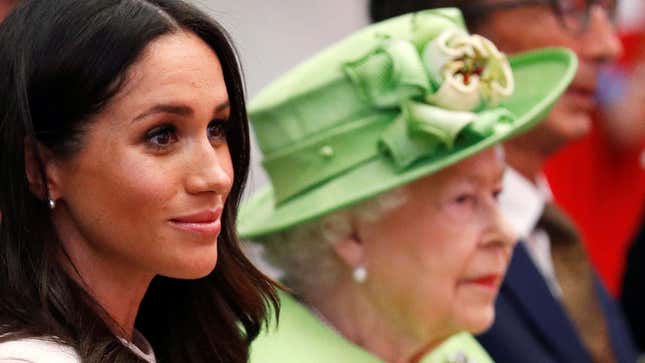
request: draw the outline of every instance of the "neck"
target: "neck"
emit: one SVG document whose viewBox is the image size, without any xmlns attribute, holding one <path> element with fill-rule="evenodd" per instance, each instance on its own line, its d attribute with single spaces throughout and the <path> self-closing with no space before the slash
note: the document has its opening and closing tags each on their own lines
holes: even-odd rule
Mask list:
<svg viewBox="0 0 645 363">
<path fill-rule="evenodd" d="M 65 252 L 60 254 L 60 258 L 68 274 L 78 282 L 95 300 L 108 316 L 104 319 L 115 335 L 132 340 L 134 329 L 134 325 L 140 304 L 149 285 L 154 275 L 149 273 L 134 269 L 125 262 L 89 242 L 74 228 L 63 223 L 56 223 L 61 220 L 54 215 L 54 220 Z M 65 213 L 63 205 L 54 212 L 57 213 Z"/>
<path fill-rule="evenodd" d="M 306 303 L 314 308 L 321 316 L 320 318 L 330 325 L 341 335 L 352 342 L 389 363 L 416 363 L 445 339 L 420 339 L 401 327 L 400 320 L 388 318 L 389 314 L 375 306 L 367 297 L 365 285 L 357 284 L 352 279 L 346 279 L 343 283 L 335 284 L 333 293 L 326 291 L 310 294 L 305 294 L 304 298 Z"/>
</svg>

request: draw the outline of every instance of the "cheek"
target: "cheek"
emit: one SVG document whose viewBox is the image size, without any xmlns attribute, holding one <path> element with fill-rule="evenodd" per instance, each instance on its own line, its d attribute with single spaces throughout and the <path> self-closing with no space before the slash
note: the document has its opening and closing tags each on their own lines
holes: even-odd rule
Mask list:
<svg viewBox="0 0 645 363">
<path fill-rule="evenodd" d="M 167 208 L 179 189 L 181 165 L 160 162 L 160 159 L 142 153 L 133 148 L 107 148 L 102 152 L 87 153 L 79 163 L 79 167 L 66 180 L 65 201 L 78 226 L 87 239 L 98 242 L 117 241 L 132 243 L 136 240 L 155 240 L 159 237 L 161 224 L 167 217 Z"/>
<path fill-rule="evenodd" d="M 579 108 L 571 96 L 565 93 L 557 103 L 547 118 L 539 127 L 548 132 L 550 137 L 555 137 L 563 141 L 572 140 L 583 136 L 590 131 L 591 125 L 591 118 L 590 114 L 587 110 Z"/>
<path fill-rule="evenodd" d="M 224 173 L 228 176 L 228 180 L 230 181 L 228 190 L 230 191 L 234 181 L 235 175 L 232 159 L 228 145 L 222 145 L 217 151 L 218 158 L 218 162 Z M 228 196 L 228 193 L 225 195 Z"/>
<path fill-rule="evenodd" d="M 117 160 L 112 159 L 108 167 L 102 168 L 94 174 L 97 189 L 101 192 L 107 203 L 113 204 L 115 212 L 125 213 L 132 216 L 139 214 L 141 218 L 152 219 L 158 214 L 162 213 L 178 191 L 180 186 L 182 165 L 175 165 L 178 163 L 164 162 L 158 158 L 135 152 L 126 152 Z"/>
<path fill-rule="evenodd" d="M 476 255 L 479 233 L 472 225 L 456 223 L 442 219 L 430 224 L 424 222 L 424 226 L 418 229 L 416 236 L 406 236 L 413 242 L 404 247 L 408 257 L 407 262 L 409 276 L 424 276 L 423 288 L 419 291 L 427 297 L 431 295 L 439 296 L 450 305 L 454 299 L 458 282 L 469 268 Z"/>
<path fill-rule="evenodd" d="M 465 315 L 459 310 L 471 302 L 463 299 L 459 283 L 477 261 L 477 253 L 478 233 L 467 226 L 452 224 L 437 225 L 434 229 L 431 240 L 424 244 L 423 249 L 419 248 L 416 253 L 417 265 L 422 267 L 415 271 L 413 276 L 424 276 L 422 283 L 418 283 L 411 291 L 416 291 L 414 299 L 419 315 L 430 321 L 436 319 L 442 321 L 449 326 L 457 325 L 461 329 L 461 316 Z"/>
<path fill-rule="evenodd" d="M 380 264 L 388 263 L 402 272 L 402 279 L 410 276 L 426 276 L 425 280 L 445 286 L 453 286 L 475 251 L 481 232 L 477 222 L 468 217 L 463 210 L 452 210 L 448 208 L 443 208 L 439 211 L 422 207 L 414 209 L 414 215 L 407 215 L 403 213 L 393 216 L 394 223 L 381 224 L 374 235 L 383 240 L 376 257 Z"/>
<path fill-rule="evenodd" d="M 478 229 L 471 224 L 444 223 L 437 226 L 434 231 L 433 240 L 433 248 L 428 248 L 426 252 L 427 259 L 434 264 L 434 268 L 441 272 L 443 277 L 448 281 L 450 286 L 455 287 L 458 281 L 469 267 L 476 253 L 479 236 Z"/>
<path fill-rule="evenodd" d="M 392 299 L 397 300 L 395 307 L 404 307 L 404 311 L 397 312 L 408 318 L 408 323 L 420 330 L 432 328 L 448 329 L 452 332 L 455 326 L 460 326 L 461 313 L 455 305 L 460 303 L 458 282 L 475 259 L 477 242 L 479 235 L 475 228 L 449 221 L 444 217 L 423 218 L 417 214 L 416 218 L 409 219 L 404 228 L 399 229 L 396 233 L 391 233 L 397 228 L 392 228 L 388 231 L 379 231 L 377 235 L 383 238 L 380 250 L 371 262 L 376 262 L 374 274 L 370 273 L 388 304 L 392 304 Z M 388 240 L 382 237 L 389 232 Z"/>
<path fill-rule="evenodd" d="M 419 265 L 424 267 L 416 275 L 426 276 L 425 281 L 422 285 L 422 301 L 433 301 L 432 306 L 422 308 L 433 310 L 435 309 L 442 313 L 451 320 L 455 320 L 459 313 L 459 305 L 463 305 L 460 283 L 476 266 L 478 258 L 478 251 L 479 231 L 471 225 L 441 223 L 434 226 L 431 240 L 422 249 L 416 252 L 419 259 Z M 430 310 L 427 314 L 434 314 Z"/>
</svg>

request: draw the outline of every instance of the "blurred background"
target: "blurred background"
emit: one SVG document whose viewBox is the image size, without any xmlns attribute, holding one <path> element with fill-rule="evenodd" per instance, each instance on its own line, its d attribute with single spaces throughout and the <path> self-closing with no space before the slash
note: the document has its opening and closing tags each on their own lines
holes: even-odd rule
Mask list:
<svg viewBox="0 0 645 363">
<path fill-rule="evenodd" d="M 253 97 L 268 83 L 294 66 L 307 59 L 318 51 L 360 28 L 368 24 L 368 11 L 367 0 L 331 0 L 319 1 L 283 0 L 235 0 L 192 0 L 191 2 L 205 9 L 212 15 L 229 31 L 239 52 L 246 77 L 249 98 Z M 260 165 L 260 152 L 254 143 L 252 157 L 252 168 L 246 195 L 250 195 L 261 186 L 267 183 L 266 175 Z"/>
</svg>

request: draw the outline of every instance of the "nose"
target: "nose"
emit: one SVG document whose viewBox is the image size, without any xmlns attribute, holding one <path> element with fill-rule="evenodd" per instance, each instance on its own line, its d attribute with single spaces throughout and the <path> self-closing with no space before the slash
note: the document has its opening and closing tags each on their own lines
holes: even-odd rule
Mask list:
<svg viewBox="0 0 645 363">
<path fill-rule="evenodd" d="M 487 245 L 493 245 L 501 247 L 513 247 L 517 241 L 517 237 L 515 232 L 508 221 L 504 217 L 496 201 L 490 203 L 487 213 L 489 222 L 486 235 L 483 241 Z"/>
<path fill-rule="evenodd" d="M 590 10 L 589 29 L 584 33 L 583 46 L 583 53 L 588 59 L 598 63 L 606 63 L 614 60 L 621 55 L 623 48 L 615 30 L 614 26 L 609 18 L 607 11 L 597 4 L 593 4 Z"/>
<path fill-rule="evenodd" d="M 186 189 L 189 194 L 197 194 L 211 192 L 224 196 L 228 195 L 233 183 L 233 174 L 229 150 L 226 144 L 213 146 L 207 138 L 206 141 L 198 144 L 195 149 L 191 150 L 191 155 L 187 158 L 188 168 L 189 172 L 186 179 Z"/>
</svg>

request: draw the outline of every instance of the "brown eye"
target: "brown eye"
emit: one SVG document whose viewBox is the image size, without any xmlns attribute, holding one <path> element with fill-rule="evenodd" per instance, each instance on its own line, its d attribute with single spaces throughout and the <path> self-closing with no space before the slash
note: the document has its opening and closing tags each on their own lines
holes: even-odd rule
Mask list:
<svg viewBox="0 0 645 363">
<path fill-rule="evenodd" d="M 229 122 L 227 120 L 217 119 L 210 122 L 208 129 L 208 136 L 210 141 L 214 144 L 218 144 L 225 143 L 228 130 L 229 126 Z"/>
<path fill-rule="evenodd" d="M 147 133 L 145 137 L 147 142 L 151 145 L 157 148 L 163 148 L 169 146 L 174 143 L 178 141 L 176 130 L 174 126 L 170 125 L 164 125 L 154 128 Z"/>
</svg>

